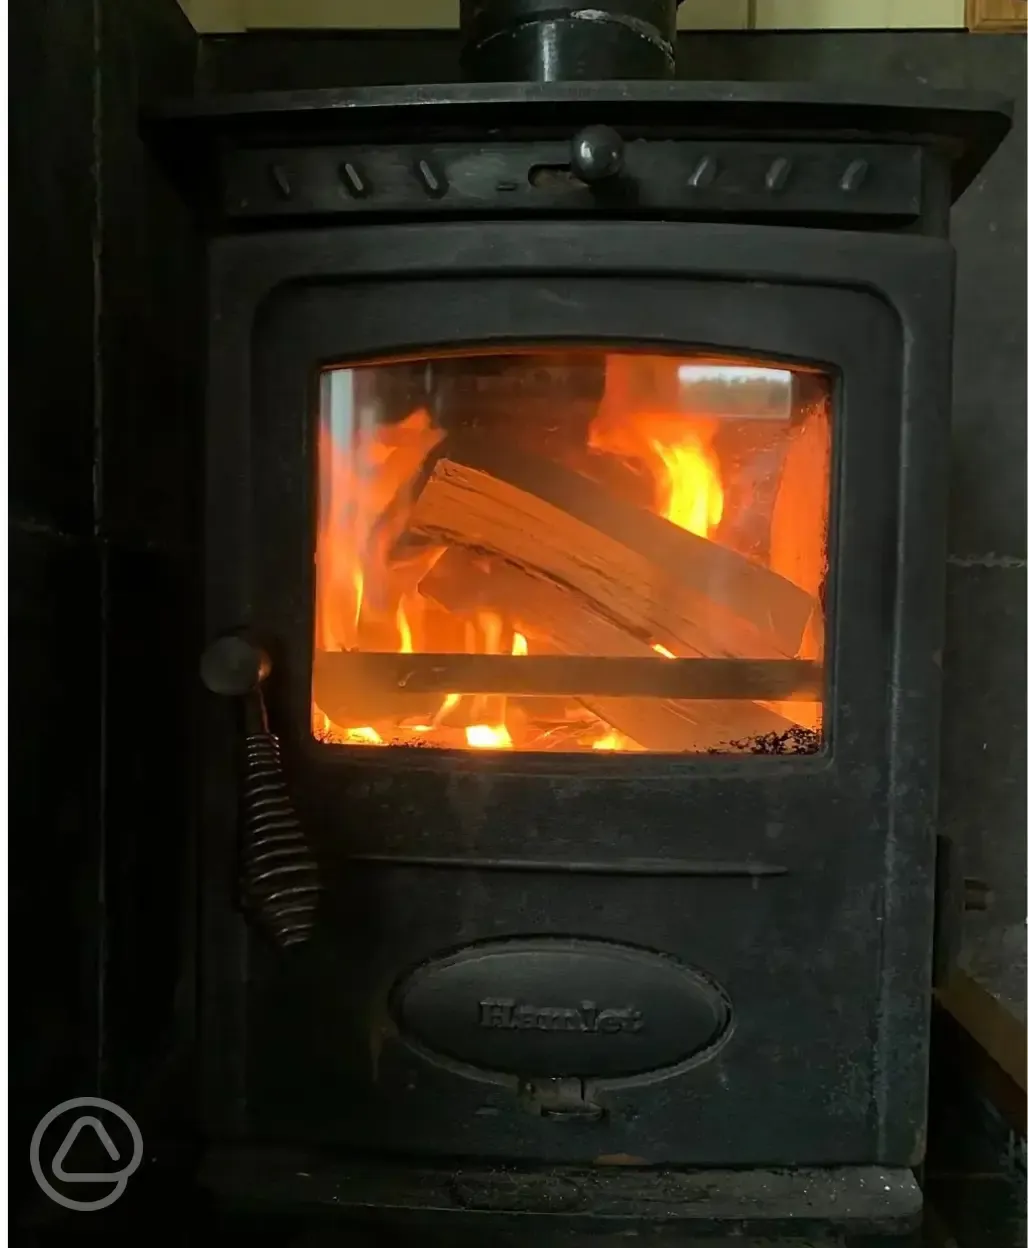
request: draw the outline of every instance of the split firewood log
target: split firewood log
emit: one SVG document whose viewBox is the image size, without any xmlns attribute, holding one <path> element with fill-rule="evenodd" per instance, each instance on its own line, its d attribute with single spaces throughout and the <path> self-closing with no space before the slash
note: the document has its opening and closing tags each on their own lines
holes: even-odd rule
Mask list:
<svg viewBox="0 0 1028 1248">
<path fill-rule="evenodd" d="M 613 495 L 601 485 L 556 463 L 501 445 L 486 445 L 482 440 L 464 437 L 443 442 L 427 463 L 408 517 L 407 534 L 416 542 L 453 545 L 492 554 L 573 590 L 592 604 L 594 611 L 646 643 L 659 643 L 677 654 L 748 659 L 794 657 L 817 604 L 811 595 L 779 575 L 710 540 L 694 535 L 657 515 Z"/>
<path fill-rule="evenodd" d="M 529 640 L 529 650 L 578 656 L 652 659 L 655 664 L 671 660 L 657 658 L 650 646 L 593 611 L 587 601 L 568 589 L 507 562 L 455 547 L 448 551 L 421 582 L 418 591 L 450 611 L 469 614 L 490 609 L 508 617 Z M 750 701 L 668 699 L 657 697 L 593 697 L 584 689 L 577 699 L 595 715 L 647 749 L 662 752 L 699 752 L 752 736 L 783 733 L 792 727 L 792 722 Z M 679 657 L 698 657 L 691 650 Z"/>
</svg>

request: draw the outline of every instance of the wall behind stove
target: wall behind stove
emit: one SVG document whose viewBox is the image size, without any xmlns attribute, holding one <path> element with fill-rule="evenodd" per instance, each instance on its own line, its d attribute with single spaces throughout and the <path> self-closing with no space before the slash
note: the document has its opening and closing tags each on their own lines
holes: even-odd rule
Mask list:
<svg viewBox="0 0 1028 1248">
<path fill-rule="evenodd" d="M 94 1090 L 98 1020 L 99 729 L 101 640 L 100 567 L 93 544 L 94 302 L 92 260 L 91 5 L 12 4 L 10 15 L 10 367 L 8 433 L 9 461 L 9 969 L 12 1210 L 29 1189 L 26 1149 L 36 1120 L 59 1099 Z"/>
<path fill-rule="evenodd" d="M 1016 129 L 954 210 L 953 236 L 959 255 L 954 386 L 953 472 L 943 746 L 942 822 L 969 850 L 969 869 L 985 875 L 998 890 L 993 912 L 969 924 L 969 958 L 988 986 L 1023 1015 L 1025 915 L 1025 479 L 1026 341 L 1025 236 L 1025 40 L 1022 36 L 933 31 L 760 33 L 698 31 L 679 36 L 679 75 L 697 79 L 858 81 L 862 88 L 891 84 L 1003 92 L 1017 99 Z M 459 80 L 459 45 L 455 32 L 272 33 L 206 38 L 201 53 L 201 87 L 208 92 Z"/>
<path fill-rule="evenodd" d="M 198 40 L 173 0 L 14 0 L 10 7 L 10 356 L 9 437 L 10 593 L 9 804 L 12 1213 L 60 1214 L 30 1183 L 27 1164 L 30 1133 L 44 1112 L 68 1097 L 101 1093 L 122 1101 L 146 1124 L 151 1074 L 166 1062 L 179 1032 L 172 1005 L 181 982 L 180 903 L 187 874 L 183 772 L 190 578 L 192 449 L 198 427 L 199 251 L 185 211 L 145 153 L 139 134 L 139 105 L 144 94 L 189 94 L 194 81 Z"/>
</svg>

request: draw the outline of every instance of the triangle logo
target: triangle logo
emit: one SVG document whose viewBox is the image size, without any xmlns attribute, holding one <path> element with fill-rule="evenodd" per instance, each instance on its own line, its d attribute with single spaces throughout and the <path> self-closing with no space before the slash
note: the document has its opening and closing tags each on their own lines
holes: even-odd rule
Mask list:
<svg viewBox="0 0 1028 1248">
<path fill-rule="evenodd" d="M 84 1115 L 75 1121 L 57 1152 L 52 1163 L 52 1173 L 61 1181 L 75 1183 L 104 1181 L 119 1177 L 101 1173 L 67 1173 L 64 1169 L 63 1164 L 75 1142 L 86 1127 L 91 1127 L 99 1138 L 111 1160 L 116 1162 L 120 1160 L 120 1154 L 103 1123 L 93 1115 Z"/>
</svg>

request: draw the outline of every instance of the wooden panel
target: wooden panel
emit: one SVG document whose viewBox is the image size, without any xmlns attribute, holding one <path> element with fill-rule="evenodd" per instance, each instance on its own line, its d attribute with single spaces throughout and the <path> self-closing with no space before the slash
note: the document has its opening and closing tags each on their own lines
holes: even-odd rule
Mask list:
<svg viewBox="0 0 1028 1248">
<path fill-rule="evenodd" d="M 1024 0 L 966 0 L 966 24 L 969 30 L 982 33 L 1025 33 L 1028 26 L 1028 3 Z"/>
<path fill-rule="evenodd" d="M 869 29 L 961 29 L 966 24 L 973 29 L 1016 29 L 1024 27 L 1025 0 L 862 0 L 859 5 L 850 0 L 685 0 L 679 11 L 679 28 L 699 30 L 742 30 L 751 27 L 768 30 Z M 458 23 L 458 0 L 391 0 L 385 5 L 372 0 L 178 0 L 197 29 L 205 34 L 277 29 L 311 29 L 394 30 L 455 29 Z"/>
<path fill-rule="evenodd" d="M 197 31 L 204 34 L 223 33 L 242 33 L 246 28 L 243 11 L 245 0 L 177 0 Z"/>
<path fill-rule="evenodd" d="M 860 0 L 859 4 L 851 0 L 754 0 L 754 27 L 761 30 L 930 29 L 961 29 L 964 25 L 964 0 Z"/>
<path fill-rule="evenodd" d="M 678 12 L 678 29 L 713 30 L 744 30 L 749 28 L 752 5 L 751 0 L 685 0 Z"/>
<path fill-rule="evenodd" d="M 963 969 L 958 968 L 946 983 L 936 990 L 936 1000 L 964 1029 L 1014 1082 L 1023 1092 L 1026 1087 L 1026 1031 L 1024 1021 L 1018 1019 Z"/>
<path fill-rule="evenodd" d="M 364 30 L 387 29 L 455 29 L 458 24 L 459 0 L 389 0 L 388 5 L 371 0 L 178 0 L 200 33 L 225 33 L 267 29 L 343 29 Z M 746 29 L 750 5 L 748 0 L 688 0 L 679 11 L 679 27 L 687 29 Z"/>
</svg>

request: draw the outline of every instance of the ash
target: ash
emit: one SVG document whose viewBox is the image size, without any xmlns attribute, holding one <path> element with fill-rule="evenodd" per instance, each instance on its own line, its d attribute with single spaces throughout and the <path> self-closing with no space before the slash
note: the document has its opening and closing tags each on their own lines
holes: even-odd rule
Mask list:
<svg viewBox="0 0 1028 1248">
<path fill-rule="evenodd" d="M 822 745 L 822 733 L 795 725 L 781 733 L 769 733 L 730 742 L 722 746 L 716 746 L 708 750 L 708 754 L 745 753 L 757 755 L 812 755 L 820 752 Z"/>
</svg>

